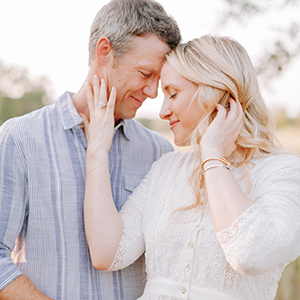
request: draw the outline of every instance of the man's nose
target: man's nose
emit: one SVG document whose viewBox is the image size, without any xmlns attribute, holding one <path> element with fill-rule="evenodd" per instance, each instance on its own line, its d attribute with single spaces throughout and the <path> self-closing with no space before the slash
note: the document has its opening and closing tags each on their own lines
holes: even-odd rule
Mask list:
<svg viewBox="0 0 300 300">
<path fill-rule="evenodd" d="M 157 97 L 158 93 L 158 91 L 159 79 L 152 78 L 154 79 L 149 79 L 149 80 L 145 86 L 143 90 L 144 94 L 148 95 L 146 96 L 153 99 Z"/>
</svg>

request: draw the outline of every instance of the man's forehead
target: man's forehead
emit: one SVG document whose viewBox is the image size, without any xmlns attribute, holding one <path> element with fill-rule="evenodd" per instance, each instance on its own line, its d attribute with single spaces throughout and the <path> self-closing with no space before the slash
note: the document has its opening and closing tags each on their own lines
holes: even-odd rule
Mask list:
<svg viewBox="0 0 300 300">
<path fill-rule="evenodd" d="M 132 42 L 130 49 L 128 52 L 129 55 L 137 56 L 142 57 L 146 56 L 147 57 L 154 57 L 157 59 L 164 59 L 165 55 L 171 50 L 167 43 L 163 41 L 154 35 L 150 35 L 149 37 L 145 36 L 146 37 L 135 37 Z"/>
<path fill-rule="evenodd" d="M 161 68 L 165 61 L 165 54 L 160 53 L 149 55 L 146 54 L 141 52 L 140 53 L 136 52 L 131 54 L 133 55 L 128 56 L 128 59 L 132 65 L 138 68 L 141 68 L 149 70 L 149 71 L 154 70 L 158 68 Z"/>
</svg>

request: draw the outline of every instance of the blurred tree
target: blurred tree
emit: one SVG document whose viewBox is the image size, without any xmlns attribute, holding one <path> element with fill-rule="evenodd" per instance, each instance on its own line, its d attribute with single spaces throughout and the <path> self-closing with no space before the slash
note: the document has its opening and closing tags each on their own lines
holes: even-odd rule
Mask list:
<svg viewBox="0 0 300 300">
<path fill-rule="evenodd" d="M 275 118 L 277 130 L 278 129 L 286 127 L 294 127 L 298 125 L 297 123 L 298 121 L 296 116 L 296 118 L 292 118 L 288 116 L 286 110 L 282 108 L 277 108 L 273 109 L 273 114 Z"/>
<path fill-rule="evenodd" d="M 253 18 L 256 17 L 264 18 L 266 14 L 275 13 L 280 12 L 280 19 L 289 20 L 287 24 L 282 25 L 278 22 L 278 18 L 274 18 L 274 23 L 270 24 L 270 32 L 276 35 L 271 35 L 266 38 L 262 47 L 266 47 L 265 48 L 260 57 L 255 63 L 257 72 L 261 77 L 267 81 L 271 77 L 280 75 L 287 65 L 291 63 L 295 58 L 300 56 L 300 27 L 299 14 L 294 14 L 296 17 L 287 17 L 288 13 L 295 11 L 299 9 L 300 0 L 224 0 L 227 7 L 227 11 L 223 12 L 220 21 L 221 26 L 234 22 L 245 25 L 253 22 Z"/>
<path fill-rule="evenodd" d="M 169 125 L 169 123 L 158 118 L 136 118 L 136 120 L 137 120 L 146 127 L 150 129 L 161 133 L 166 132 L 170 132 Z"/>
<path fill-rule="evenodd" d="M 296 118 L 296 126 L 299 127 L 300 127 L 300 112 Z"/>
<path fill-rule="evenodd" d="M 31 77 L 26 69 L 15 66 L 7 66 L 4 62 L 0 61 L 0 125 L 6 120 L 13 117 L 22 115 L 31 111 L 42 107 L 42 106 L 51 102 L 50 96 L 51 90 L 51 86 L 48 79 L 42 76 L 35 78 Z"/>
<path fill-rule="evenodd" d="M 32 91 L 24 93 L 23 96 L 17 99 L 6 97 L 1 98 L 0 107 L 0 124 L 1 124 L 8 119 L 28 113 L 32 111 L 40 108 L 44 105 L 42 100 L 45 95 L 45 93 L 46 92 L 37 90 L 38 91 Z"/>
</svg>

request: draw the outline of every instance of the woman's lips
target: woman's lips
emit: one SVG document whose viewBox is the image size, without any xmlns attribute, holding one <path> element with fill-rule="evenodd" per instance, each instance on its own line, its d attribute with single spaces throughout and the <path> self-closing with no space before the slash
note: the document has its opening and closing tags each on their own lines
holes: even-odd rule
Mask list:
<svg viewBox="0 0 300 300">
<path fill-rule="evenodd" d="M 178 120 L 176 121 L 170 121 L 169 123 L 171 131 L 180 121 Z"/>
</svg>

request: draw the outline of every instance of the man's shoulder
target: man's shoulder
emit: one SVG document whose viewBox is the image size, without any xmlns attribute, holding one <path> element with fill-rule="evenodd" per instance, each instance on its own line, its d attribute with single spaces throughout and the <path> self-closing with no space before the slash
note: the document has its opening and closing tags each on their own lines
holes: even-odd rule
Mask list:
<svg viewBox="0 0 300 300">
<path fill-rule="evenodd" d="M 40 127 L 40 122 L 44 122 L 44 117 L 47 112 L 48 111 L 52 109 L 53 109 L 53 103 L 52 105 L 48 105 L 41 108 L 28 113 L 21 116 L 14 117 L 5 121 L 1 126 L 1 131 L 6 131 L 13 135 L 17 134 L 18 135 L 22 136 L 22 133 L 26 134 L 28 131 L 33 130 Z"/>
</svg>

